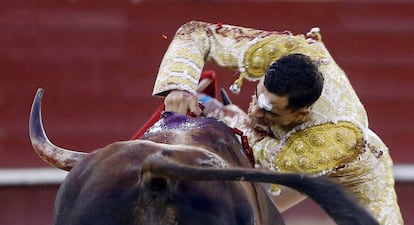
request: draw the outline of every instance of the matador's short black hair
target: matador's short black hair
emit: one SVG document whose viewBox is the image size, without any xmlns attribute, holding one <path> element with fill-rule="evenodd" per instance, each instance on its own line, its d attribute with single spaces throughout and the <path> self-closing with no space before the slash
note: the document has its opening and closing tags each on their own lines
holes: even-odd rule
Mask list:
<svg viewBox="0 0 414 225">
<path fill-rule="evenodd" d="M 302 54 L 297 53 L 286 55 L 280 58 L 269 66 L 265 73 L 264 84 L 268 91 L 279 96 L 288 96 L 288 108 L 294 110 L 310 106 L 319 98 L 322 92 L 324 79 L 321 72 L 320 72 L 316 63 L 314 63 L 310 57 Z"/>
</svg>

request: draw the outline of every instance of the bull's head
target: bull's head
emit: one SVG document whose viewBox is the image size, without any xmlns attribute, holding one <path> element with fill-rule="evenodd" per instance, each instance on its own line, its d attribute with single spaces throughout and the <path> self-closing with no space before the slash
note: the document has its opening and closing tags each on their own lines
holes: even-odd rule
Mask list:
<svg viewBox="0 0 414 225">
<path fill-rule="evenodd" d="M 197 176 L 205 176 L 206 180 L 213 180 L 203 171 L 199 171 L 205 174 L 192 174 L 192 168 L 222 168 L 243 165 L 249 166 L 250 163 L 241 150 L 241 146 L 231 129 L 213 119 L 201 120 L 178 115 L 164 114 L 163 123 L 159 123 L 140 140 L 124 141 L 114 143 L 90 153 L 83 153 L 58 147 L 49 140 L 43 127 L 41 116 L 41 102 L 44 90 L 39 89 L 35 97 L 30 118 L 30 137 L 35 150 L 41 158 L 51 165 L 70 172 L 61 186 L 57 195 L 55 225 L 74 224 L 114 225 L 151 224 L 207 224 L 262 224 L 264 220 L 275 221 L 281 220 L 280 215 L 262 190 L 249 183 L 223 182 L 218 180 L 209 182 L 194 182 L 190 180 L 203 180 Z M 212 136 L 211 129 L 217 129 L 218 137 Z M 182 169 L 189 171 L 176 173 L 172 171 Z M 260 212 L 271 212 L 262 214 Z"/>
<path fill-rule="evenodd" d="M 360 225 L 378 224 L 367 212 L 354 202 L 352 197 L 334 183 L 326 179 L 313 178 L 297 174 L 281 174 L 251 169 L 250 164 L 232 130 L 217 120 L 210 118 L 192 118 L 168 113 L 140 140 L 117 142 L 90 153 L 83 153 L 62 148 L 51 143 L 44 130 L 41 117 L 41 102 L 43 90 L 39 89 L 34 100 L 30 117 L 30 137 L 34 148 L 40 157 L 53 166 L 71 171 L 60 187 L 56 202 L 55 224 L 93 225 L 142 225 L 153 224 L 157 225 L 222 224 L 283 224 L 283 220 L 260 184 L 248 182 L 229 182 L 233 181 L 246 181 L 276 183 L 285 185 L 305 193 L 323 207 L 340 225 Z"/>
</svg>

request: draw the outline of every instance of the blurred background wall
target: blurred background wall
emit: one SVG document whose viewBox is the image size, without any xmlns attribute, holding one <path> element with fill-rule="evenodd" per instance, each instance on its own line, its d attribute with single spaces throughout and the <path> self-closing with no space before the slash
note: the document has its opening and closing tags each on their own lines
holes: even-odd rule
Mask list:
<svg viewBox="0 0 414 225">
<path fill-rule="evenodd" d="M 118 140 L 127 140 L 142 126 L 162 100 L 151 96 L 152 88 L 159 64 L 166 49 L 177 28 L 182 24 L 191 20 L 225 23 L 278 31 L 288 30 L 296 34 L 308 32 L 311 28 L 317 26 L 321 28 L 324 41 L 336 60 L 347 73 L 368 112 L 370 127 L 382 137 L 389 147 L 396 165 L 408 165 L 414 162 L 412 150 L 414 134 L 412 119 L 414 108 L 414 45 L 412 39 L 414 35 L 414 3 L 410 1 L 269 1 L 261 0 L 239 1 L 201 0 L 197 1 L 123 0 L 5 0 L 0 2 L 0 170 L 25 168 L 34 171 L 48 166 L 34 154 L 28 136 L 28 118 L 32 100 L 38 87 L 44 88 L 43 113 L 44 124 L 50 139 L 59 146 L 88 152 Z M 46 184 L 29 185 L 17 184 L 0 185 L 0 225 L 39 225 L 52 224 L 54 198 L 59 184 Z M 284 214 L 290 225 L 311 224 L 333 224 L 311 200 L 307 200 Z M 398 179 L 396 186 L 400 204 L 406 224 L 414 224 L 411 202 L 414 198 L 414 183 Z M 245 84 L 241 95 L 231 95 L 233 102 L 246 109 L 255 83 Z M 233 72 L 208 64 L 205 69 L 214 69 L 218 73 L 220 87 L 228 87 L 234 80 Z"/>
</svg>

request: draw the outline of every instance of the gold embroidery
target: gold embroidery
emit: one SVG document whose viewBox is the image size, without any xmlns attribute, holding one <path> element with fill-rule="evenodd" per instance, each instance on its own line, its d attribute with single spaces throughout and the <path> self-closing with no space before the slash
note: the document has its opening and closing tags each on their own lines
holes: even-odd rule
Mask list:
<svg viewBox="0 0 414 225">
<path fill-rule="evenodd" d="M 198 55 L 193 53 L 187 49 L 185 48 L 181 48 L 183 49 L 178 49 L 176 53 L 176 58 L 182 58 L 191 62 L 195 64 L 197 68 L 202 68 L 204 64 L 204 62 L 203 58 L 198 57 Z"/>
<path fill-rule="evenodd" d="M 293 134 L 287 139 L 286 143 L 275 158 L 274 165 L 281 172 L 297 172 L 311 174 L 315 174 L 331 170 L 340 166 L 354 161 L 363 150 L 363 138 L 362 131 L 350 122 L 339 122 L 335 124 L 329 123 L 308 128 Z"/>
<path fill-rule="evenodd" d="M 283 34 L 285 35 L 280 35 L 270 36 L 259 41 L 253 45 L 246 51 L 245 56 L 243 61 L 243 65 L 246 71 L 245 76 L 249 79 L 256 80 L 263 76 L 268 66 L 282 56 L 291 53 L 300 53 L 307 54 L 316 61 L 326 58 L 326 53 L 322 49 L 318 47 L 314 44 L 309 44 L 307 40 L 303 36 L 299 35 Z"/>
<path fill-rule="evenodd" d="M 191 77 L 195 77 L 195 74 L 199 73 L 197 72 L 199 71 L 193 70 L 195 69 L 186 63 L 178 62 L 170 66 L 170 71 L 173 72 L 182 73 L 190 75 Z"/>
<path fill-rule="evenodd" d="M 247 76 L 252 79 L 257 79 L 263 76 L 265 71 L 270 64 L 275 61 L 283 55 L 288 53 L 287 47 L 284 47 L 284 42 L 285 36 L 273 36 L 266 38 L 259 41 L 248 49 L 246 52 L 243 64 L 247 72 Z M 294 48 L 290 44 L 289 49 Z"/>
</svg>

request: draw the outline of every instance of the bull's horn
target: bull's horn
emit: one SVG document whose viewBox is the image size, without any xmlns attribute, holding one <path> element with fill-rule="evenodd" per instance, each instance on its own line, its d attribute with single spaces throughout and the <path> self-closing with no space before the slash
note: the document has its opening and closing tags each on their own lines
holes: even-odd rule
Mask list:
<svg viewBox="0 0 414 225">
<path fill-rule="evenodd" d="M 76 163 L 87 155 L 87 153 L 79 152 L 65 149 L 54 145 L 48 138 L 43 127 L 42 119 L 41 114 L 41 104 L 43 93 L 43 89 L 39 88 L 36 94 L 32 105 L 29 122 L 29 131 L 30 139 L 34 149 L 39 156 L 45 161 L 49 164 L 60 169 L 69 171 Z"/>
<path fill-rule="evenodd" d="M 147 157 L 142 164 L 142 171 L 145 173 L 153 173 L 160 177 L 164 176 L 177 181 L 181 180 L 198 181 L 240 181 L 261 182 L 279 184 L 292 188 L 310 197 L 325 210 L 337 224 L 344 225 L 379 225 L 378 221 L 363 207 L 359 203 L 355 198 L 354 194 L 328 177 L 314 177 L 307 175 L 295 173 L 279 173 L 271 171 L 262 171 L 258 169 L 248 168 L 227 168 L 205 167 L 198 167 L 175 161 L 175 160 L 159 154 L 154 154 Z"/>
</svg>

